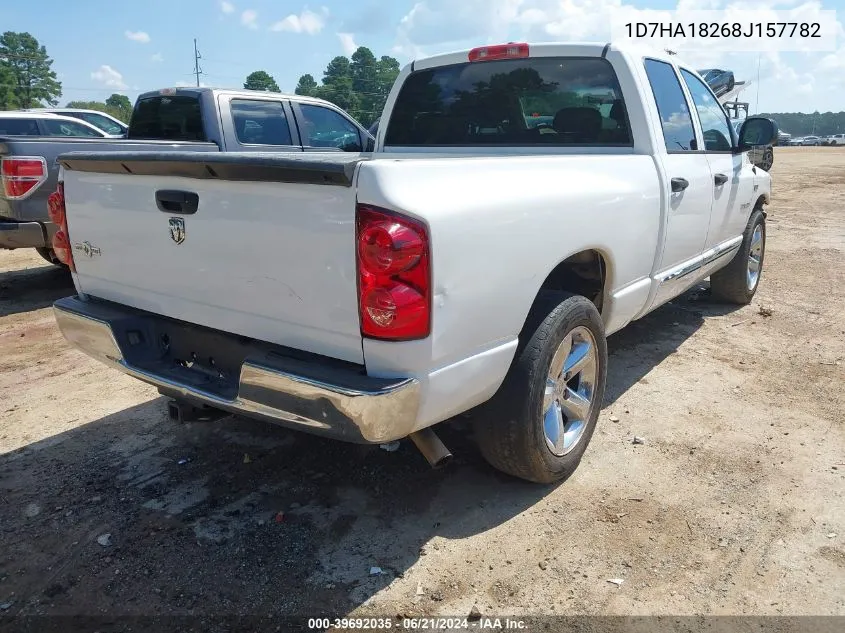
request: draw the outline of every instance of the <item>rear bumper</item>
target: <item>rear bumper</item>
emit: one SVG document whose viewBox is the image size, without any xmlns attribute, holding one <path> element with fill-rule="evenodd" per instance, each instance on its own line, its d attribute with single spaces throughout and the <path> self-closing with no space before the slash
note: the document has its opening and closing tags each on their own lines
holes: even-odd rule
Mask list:
<svg viewBox="0 0 845 633">
<path fill-rule="evenodd" d="M 55 231 L 55 227 L 50 223 L 43 223 L 32 221 L 6 221 L 0 220 L 0 249 L 11 249 L 49 246 L 50 242 Z"/>
<path fill-rule="evenodd" d="M 164 394 L 312 433 L 358 443 L 382 443 L 405 437 L 416 429 L 420 400 L 420 383 L 414 378 L 382 379 L 366 376 L 362 367 L 252 341 L 111 303 L 68 297 L 54 303 L 54 311 L 58 326 L 69 342 L 92 357 L 138 379 L 155 386 Z M 201 359 L 217 353 L 219 360 L 203 367 L 198 360 L 188 364 L 177 360 L 189 349 L 195 349 Z M 163 336 L 167 336 L 167 351 L 162 348 Z"/>
</svg>

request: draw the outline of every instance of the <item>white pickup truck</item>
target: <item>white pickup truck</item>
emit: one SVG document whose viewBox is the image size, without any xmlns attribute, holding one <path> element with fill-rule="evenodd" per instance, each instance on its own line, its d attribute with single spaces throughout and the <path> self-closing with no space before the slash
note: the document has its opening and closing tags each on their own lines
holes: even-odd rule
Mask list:
<svg viewBox="0 0 845 633">
<path fill-rule="evenodd" d="M 673 58 L 598 44 L 535 45 L 507 44 L 417 60 L 403 70 L 389 95 L 373 153 L 316 155 L 268 153 L 75 153 L 62 156 L 64 186 L 52 196 L 51 212 L 63 231 L 60 253 L 71 267 L 78 295 L 56 301 L 54 314 L 66 339 L 95 358 L 157 387 L 171 399 L 171 416 L 201 415 L 203 407 L 266 419 L 286 426 L 353 442 L 385 443 L 409 436 L 434 465 L 450 455 L 430 427 L 476 407 L 474 432 L 485 459 L 504 472 L 535 482 L 561 481 L 575 470 L 593 433 L 602 404 L 607 368 L 606 337 L 709 276 L 714 299 L 748 304 L 759 285 L 765 242 L 765 205 L 770 199 L 770 175 L 749 163 L 747 150 L 774 141 L 778 130 L 770 119 L 749 117 L 737 134 L 715 96 L 694 70 Z"/>
</svg>

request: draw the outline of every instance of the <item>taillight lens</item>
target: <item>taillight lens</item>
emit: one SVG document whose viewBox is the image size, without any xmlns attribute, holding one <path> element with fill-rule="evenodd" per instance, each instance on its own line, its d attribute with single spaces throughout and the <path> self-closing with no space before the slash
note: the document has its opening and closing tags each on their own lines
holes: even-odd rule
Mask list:
<svg viewBox="0 0 845 633">
<path fill-rule="evenodd" d="M 3 157 L 0 161 L 0 179 L 2 179 L 2 188 L 4 196 L 8 199 L 20 199 L 28 196 L 47 180 L 47 168 L 45 159 L 41 157 Z"/>
<path fill-rule="evenodd" d="M 48 198 L 48 213 L 51 220 L 58 228 L 52 240 L 52 247 L 57 259 L 68 266 L 71 271 L 75 271 L 75 264 L 73 259 L 72 248 L 69 240 L 63 182 L 58 183 L 57 190 L 50 194 Z"/>
<path fill-rule="evenodd" d="M 427 337 L 430 333 L 431 309 L 430 250 L 426 226 L 422 223 L 402 215 L 365 205 L 358 205 L 356 224 L 359 306 L 362 334 L 367 337 L 389 340 L 409 340 Z"/>
</svg>

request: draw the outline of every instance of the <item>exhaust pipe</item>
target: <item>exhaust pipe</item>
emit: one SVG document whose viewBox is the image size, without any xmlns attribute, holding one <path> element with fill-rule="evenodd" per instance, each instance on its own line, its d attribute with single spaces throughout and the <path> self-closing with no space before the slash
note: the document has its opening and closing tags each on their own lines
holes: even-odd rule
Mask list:
<svg viewBox="0 0 845 633">
<path fill-rule="evenodd" d="M 409 437 L 420 451 L 432 467 L 436 469 L 444 466 L 452 460 L 452 455 L 433 430 L 429 427 L 410 434 Z"/>
<path fill-rule="evenodd" d="M 201 421 L 209 422 L 214 421 L 229 414 L 221 410 L 206 406 L 198 407 L 186 402 L 174 399 L 168 402 L 168 415 L 170 419 L 178 423 Z"/>
</svg>

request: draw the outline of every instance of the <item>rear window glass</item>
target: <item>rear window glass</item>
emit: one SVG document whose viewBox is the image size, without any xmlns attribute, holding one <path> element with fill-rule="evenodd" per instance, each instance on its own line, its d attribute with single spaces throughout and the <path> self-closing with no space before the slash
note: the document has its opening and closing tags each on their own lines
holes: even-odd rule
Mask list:
<svg viewBox="0 0 845 633">
<path fill-rule="evenodd" d="M 206 141 L 205 137 L 199 100 L 197 96 L 176 95 L 172 96 L 158 96 L 141 99 L 136 104 L 132 115 L 128 134 L 128 138 L 192 141 Z"/>
<path fill-rule="evenodd" d="M 256 144 L 265 145 L 288 146 L 292 144 L 290 128 L 281 102 L 254 100 L 233 99 L 230 104 L 235 131 L 240 144 Z"/>
<path fill-rule="evenodd" d="M 395 146 L 562 145 L 627 146 L 632 144 L 624 102 L 613 67 L 605 60 L 598 58 L 545 57 L 457 64 L 417 72 L 410 75 L 400 91 L 387 128 L 385 144 Z"/>
<path fill-rule="evenodd" d="M 0 118 L 0 135 L 26 135 L 39 136 L 39 130 L 35 119 L 22 119 Z"/>
</svg>

